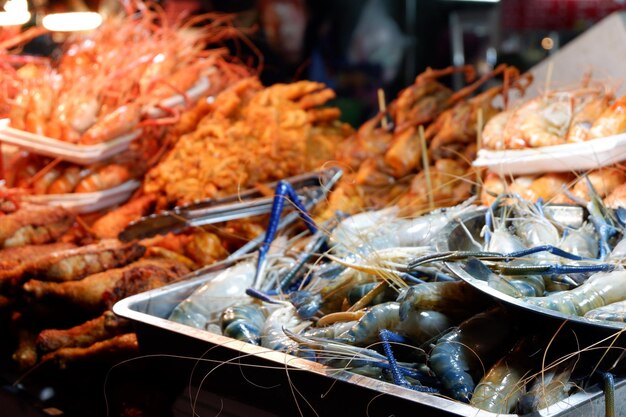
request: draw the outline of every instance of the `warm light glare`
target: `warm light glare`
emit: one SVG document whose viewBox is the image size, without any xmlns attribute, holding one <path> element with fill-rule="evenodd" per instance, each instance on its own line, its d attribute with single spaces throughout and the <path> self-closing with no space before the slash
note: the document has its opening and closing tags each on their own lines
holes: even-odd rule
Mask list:
<svg viewBox="0 0 626 417">
<path fill-rule="evenodd" d="M 28 10 L 28 4 L 26 0 L 8 0 L 4 6 L 4 12 L 0 12 L 0 26 L 13 26 L 22 25 L 28 22 L 31 16 Z"/>
<path fill-rule="evenodd" d="M 102 17 L 99 13 L 91 12 L 71 12 L 69 13 L 57 13 L 44 16 L 42 24 L 47 30 L 54 31 L 67 32 L 93 30 L 100 26 L 102 22 Z"/>
<path fill-rule="evenodd" d="M 551 50 L 554 46 L 554 42 L 552 38 L 548 37 L 544 37 L 541 41 L 541 46 L 546 50 Z"/>
</svg>

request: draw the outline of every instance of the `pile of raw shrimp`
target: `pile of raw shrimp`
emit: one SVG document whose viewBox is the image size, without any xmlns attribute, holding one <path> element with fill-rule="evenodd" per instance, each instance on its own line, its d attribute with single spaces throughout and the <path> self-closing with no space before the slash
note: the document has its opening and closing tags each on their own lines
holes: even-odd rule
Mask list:
<svg viewBox="0 0 626 417">
<path fill-rule="evenodd" d="M 397 206 L 325 222 L 317 233 L 306 238 L 280 239 L 269 251 L 267 268 L 259 277 L 254 256 L 248 256 L 212 274 L 202 286 L 174 309 L 169 318 L 181 323 L 322 363 L 333 369 L 343 369 L 396 384 L 403 388 L 442 395 L 494 413 L 527 413 L 548 407 L 605 378 L 609 390 L 616 363 L 606 340 L 585 340 L 585 336 L 563 329 L 563 322 L 529 323 L 455 276 L 444 261 L 457 263 L 491 287 L 533 305 L 595 320 L 624 320 L 624 303 L 613 304 L 626 299 L 626 274 L 618 263 L 625 255 L 620 217 L 603 207 L 598 197 L 587 205 L 588 216 L 574 221 L 551 216 L 549 209 L 516 196 L 502 195 L 488 209 L 467 203 L 414 218 L 401 218 Z M 437 243 L 444 239 L 461 240 L 470 250 L 441 252 Z M 470 232 L 470 221 L 480 222 L 479 234 Z"/>
</svg>

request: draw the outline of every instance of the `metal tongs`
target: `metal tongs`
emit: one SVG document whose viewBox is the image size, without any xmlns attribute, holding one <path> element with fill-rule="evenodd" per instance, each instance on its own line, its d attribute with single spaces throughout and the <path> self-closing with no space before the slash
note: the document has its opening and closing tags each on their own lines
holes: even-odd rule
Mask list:
<svg viewBox="0 0 626 417">
<path fill-rule="evenodd" d="M 195 227 L 270 213 L 274 196 L 264 197 L 259 190 L 249 190 L 239 194 L 219 199 L 205 200 L 142 218 L 130 224 L 118 236 L 121 241 L 130 241 L 147 238 L 160 234 L 176 233 L 190 227 Z M 284 179 L 293 186 L 307 210 L 313 207 L 324 198 L 342 176 L 342 171 L 336 167 Z M 291 219 L 291 223 L 298 217 L 287 215 L 281 223 L 282 227 L 286 226 L 285 221 Z M 275 189 L 277 182 L 266 184 L 268 188 Z M 240 249 L 237 253 L 242 253 Z"/>
</svg>

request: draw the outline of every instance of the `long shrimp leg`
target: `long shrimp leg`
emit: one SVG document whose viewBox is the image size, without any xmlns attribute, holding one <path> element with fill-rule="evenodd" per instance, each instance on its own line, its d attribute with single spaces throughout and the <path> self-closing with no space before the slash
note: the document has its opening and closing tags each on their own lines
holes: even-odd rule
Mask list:
<svg viewBox="0 0 626 417">
<path fill-rule="evenodd" d="M 391 348 L 390 342 L 398 342 L 402 343 L 406 340 L 402 337 L 386 329 L 380 329 L 379 335 L 385 354 L 389 362 L 391 373 L 395 384 L 421 392 L 437 393 L 438 389 L 420 385 L 416 385 L 409 383 L 401 371 Z"/>
</svg>

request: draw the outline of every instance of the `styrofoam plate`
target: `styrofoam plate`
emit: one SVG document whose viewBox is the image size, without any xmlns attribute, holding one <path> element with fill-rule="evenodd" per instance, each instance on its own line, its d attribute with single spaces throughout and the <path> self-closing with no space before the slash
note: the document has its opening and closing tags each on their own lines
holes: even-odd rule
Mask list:
<svg viewBox="0 0 626 417">
<path fill-rule="evenodd" d="M 210 87 L 210 81 L 208 77 L 202 75 L 198 80 L 186 93 L 187 98 L 191 101 L 194 102 L 200 98 Z M 185 97 L 180 94 L 176 94 L 159 102 L 159 107 L 170 108 L 174 108 L 185 104 Z M 148 118 L 158 118 L 164 115 L 164 111 L 156 107 L 147 107 L 144 112 Z"/>
<path fill-rule="evenodd" d="M 79 213 L 88 213 L 98 211 L 125 202 L 140 185 L 140 182 L 136 180 L 130 180 L 118 186 L 98 192 L 86 193 L 52 194 L 32 195 L 23 196 L 23 200 L 35 203 L 42 203 L 61 206 Z"/>
<path fill-rule="evenodd" d="M 57 157 L 77 164 L 88 165 L 111 157 L 126 150 L 132 141 L 140 135 L 143 130 L 137 129 L 119 137 L 103 143 L 92 145 L 84 145 L 74 144 L 13 128 L 9 126 L 9 119 L 0 119 L 0 141 L 6 143 L 17 146 L 34 153 L 51 157 Z"/>
<path fill-rule="evenodd" d="M 526 149 L 494 151 L 481 149 L 478 153 L 477 158 L 472 164 L 478 167 L 486 167 L 490 170 L 501 175 L 519 175 L 549 172 L 559 172 L 582 171 L 598 168 L 626 160 L 626 133 L 613 136 L 591 140 L 585 142 Z"/>
</svg>

